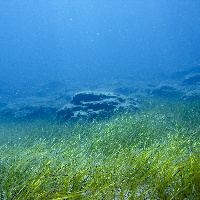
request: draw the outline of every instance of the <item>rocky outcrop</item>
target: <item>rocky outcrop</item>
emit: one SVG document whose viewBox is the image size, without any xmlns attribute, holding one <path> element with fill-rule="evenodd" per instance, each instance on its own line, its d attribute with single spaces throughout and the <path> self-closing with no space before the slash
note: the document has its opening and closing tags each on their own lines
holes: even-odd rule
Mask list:
<svg viewBox="0 0 200 200">
<path fill-rule="evenodd" d="M 82 92 L 75 94 L 70 102 L 57 111 L 57 118 L 64 120 L 78 119 L 79 118 L 93 119 L 97 117 L 102 117 L 107 116 L 115 110 L 119 109 L 138 109 L 139 105 L 137 100 L 134 98 L 128 98 L 124 96 L 115 94 L 114 93 L 98 92 L 92 92 L 88 91 L 86 92 Z"/>
<path fill-rule="evenodd" d="M 167 85 L 161 85 L 159 86 L 155 87 L 157 88 L 152 89 L 151 94 L 151 95 L 163 97 L 181 97 L 182 93 L 183 92 L 179 89 L 175 87 L 170 85 L 171 86 Z"/>
<path fill-rule="evenodd" d="M 101 116 L 109 116 L 114 110 L 121 109 L 138 109 L 138 102 L 135 98 L 145 98 L 150 96 L 168 98 L 175 98 L 183 100 L 200 99 L 200 65 L 197 66 L 174 72 L 168 79 L 141 79 L 137 80 L 129 78 L 113 80 L 114 79 L 98 81 L 93 82 L 95 83 L 87 82 L 83 82 L 76 80 L 70 79 L 37 83 L 19 83 L 13 84 L 0 81 L 0 117 L 28 118 L 51 117 L 65 120 L 81 118 L 93 119 L 93 118 Z M 84 91 L 96 91 L 94 92 L 82 92 Z"/>
<path fill-rule="evenodd" d="M 188 85 L 194 85 L 200 83 L 200 74 L 195 74 L 188 76 L 183 80 L 183 84 Z"/>
<path fill-rule="evenodd" d="M 191 100 L 200 100 L 200 90 L 196 89 L 197 90 L 192 90 L 185 93 L 180 99 L 184 101 Z"/>
<path fill-rule="evenodd" d="M 171 76 L 172 79 L 175 80 L 182 80 L 186 78 L 186 76 L 188 76 L 192 74 L 196 74 L 200 73 L 200 66 L 197 65 L 197 66 L 192 67 L 180 70 L 177 71 L 172 73 Z"/>
<path fill-rule="evenodd" d="M 31 105 L 23 105 L 25 106 L 18 107 L 16 106 L 6 107 L 0 110 L 0 115 L 4 117 L 24 118 L 30 118 L 43 117 L 47 117 L 51 115 L 51 116 L 56 114 L 57 109 L 49 106 L 35 105 L 29 106 Z"/>
<path fill-rule="evenodd" d="M 28 98 L 19 98 L 17 102 L 13 100 L 4 105 L 2 102 L 2 106 L 0 108 L 0 116 L 6 117 L 23 118 L 31 118 L 42 117 L 56 116 L 56 112 L 63 104 L 63 103 L 59 101 L 55 101 L 55 99 L 50 99 L 34 98 L 30 98 L 26 97 Z"/>
</svg>

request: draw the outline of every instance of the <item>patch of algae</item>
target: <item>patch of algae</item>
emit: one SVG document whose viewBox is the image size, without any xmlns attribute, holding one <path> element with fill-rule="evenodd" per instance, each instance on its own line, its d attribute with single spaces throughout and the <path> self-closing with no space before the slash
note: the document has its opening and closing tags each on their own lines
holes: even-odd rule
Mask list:
<svg viewBox="0 0 200 200">
<path fill-rule="evenodd" d="M 1 142 L 0 151 L 0 199 L 4 200 L 19 199 L 32 199 L 36 200 L 49 199 L 59 200 L 70 199 L 183 199 L 200 199 L 200 125 L 200 102 L 195 101 L 191 102 L 179 102 L 171 100 L 157 99 L 144 99 L 141 110 L 136 112 L 117 112 L 112 118 L 90 122 L 83 121 L 74 123 L 70 122 L 60 124 L 56 122 L 46 120 L 17 122 L 5 121 L 0 123 L 0 138 Z"/>
</svg>

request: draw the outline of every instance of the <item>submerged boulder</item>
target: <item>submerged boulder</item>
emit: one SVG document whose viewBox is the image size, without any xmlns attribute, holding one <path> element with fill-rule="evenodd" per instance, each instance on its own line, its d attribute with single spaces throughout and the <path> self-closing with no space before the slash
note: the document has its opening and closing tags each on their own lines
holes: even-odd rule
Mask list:
<svg viewBox="0 0 200 200">
<path fill-rule="evenodd" d="M 100 92 L 94 92 L 89 91 L 85 92 L 81 92 L 74 95 L 69 103 L 65 105 L 59 110 L 57 112 L 57 118 L 64 120 L 78 119 L 80 118 L 93 119 L 99 116 L 107 116 L 115 110 L 120 109 L 136 109 L 139 107 L 138 102 L 135 98 L 128 98 L 124 96 L 115 94 L 114 93 Z"/>
</svg>

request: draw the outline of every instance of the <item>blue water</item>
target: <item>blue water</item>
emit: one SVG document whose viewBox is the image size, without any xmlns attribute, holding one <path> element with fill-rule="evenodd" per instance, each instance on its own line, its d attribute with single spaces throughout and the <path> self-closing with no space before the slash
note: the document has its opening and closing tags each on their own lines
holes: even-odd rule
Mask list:
<svg viewBox="0 0 200 200">
<path fill-rule="evenodd" d="M 194 0 L 115 0 L 44 0 L 40 1 L 30 0 L 0 0 L 0 80 L 9 82 L 33 80 L 40 81 L 52 80 L 70 78 L 79 79 L 112 78 L 137 76 L 137 74 L 142 73 L 146 75 L 157 73 L 169 73 L 174 70 L 200 62 L 200 0 Z"/>
</svg>

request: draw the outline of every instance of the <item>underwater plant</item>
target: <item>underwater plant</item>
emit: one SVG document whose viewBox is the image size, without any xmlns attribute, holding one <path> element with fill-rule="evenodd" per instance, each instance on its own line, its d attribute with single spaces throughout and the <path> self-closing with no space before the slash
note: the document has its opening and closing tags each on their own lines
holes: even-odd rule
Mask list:
<svg viewBox="0 0 200 200">
<path fill-rule="evenodd" d="M 52 199 L 56 200 L 73 199 L 186 199 L 200 199 L 200 126 L 199 128 L 200 120 L 200 104 L 198 101 L 184 102 L 173 102 L 173 100 L 155 99 L 144 99 L 142 107 L 139 111 L 116 112 L 112 118 L 100 120 L 59 123 L 54 121 L 42 120 L 14 122 L 12 121 L 1 121 L 1 126 L 0 137 L 1 141 L 0 152 L 0 199 L 4 200 L 19 199 Z"/>
</svg>

